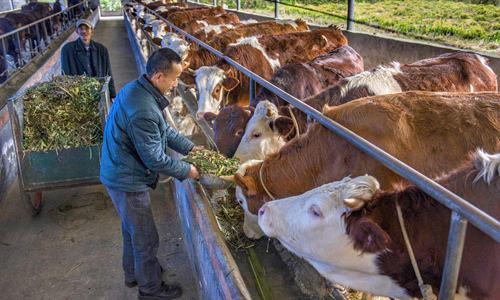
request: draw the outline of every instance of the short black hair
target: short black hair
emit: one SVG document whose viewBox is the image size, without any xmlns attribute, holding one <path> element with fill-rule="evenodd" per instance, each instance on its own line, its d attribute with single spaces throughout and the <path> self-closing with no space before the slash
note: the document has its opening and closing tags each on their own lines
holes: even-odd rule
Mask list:
<svg viewBox="0 0 500 300">
<path fill-rule="evenodd" d="M 174 51 L 168 48 L 160 48 L 152 53 L 147 62 L 146 67 L 146 72 L 148 77 L 152 76 L 158 72 L 167 73 L 171 70 L 173 63 L 180 64 L 182 61 L 179 55 Z"/>
</svg>

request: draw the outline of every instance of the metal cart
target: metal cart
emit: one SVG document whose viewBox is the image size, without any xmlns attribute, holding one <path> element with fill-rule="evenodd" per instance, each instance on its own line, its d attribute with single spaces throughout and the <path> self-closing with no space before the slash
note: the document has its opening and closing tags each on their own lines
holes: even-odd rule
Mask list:
<svg viewBox="0 0 500 300">
<path fill-rule="evenodd" d="M 23 116 L 24 104 L 21 96 L 14 99 L 9 99 L 8 104 L 8 108 L 12 126 L 12 132 L 17 156 L 18 166 L 18 179 L 21 198 L 31 204 L 34 217 L 40 213 L 42 206 L 43 191 L 72 187 L 99 184 L 100 157 L 100 145 L 88 147 L 74 148 L 50 151 L 46 152 L 24 151 L 23 146 Z M 104 84 L 100 93 L 101 96 L 98 107 L 101 117 L 102 128 L 104 129 L 104 124 L 111 104 L 109 94 L 109 83 L 110 77 L 98 78 Z"/>
</svg>

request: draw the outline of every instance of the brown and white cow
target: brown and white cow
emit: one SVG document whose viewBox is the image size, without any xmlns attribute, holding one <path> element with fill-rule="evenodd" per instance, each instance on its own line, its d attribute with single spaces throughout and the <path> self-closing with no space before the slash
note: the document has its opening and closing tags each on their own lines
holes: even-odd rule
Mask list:
<svg viewBox="0 0 500 300">
<path fill-rule="evenodd" d="M 327 54 L 322 55 L 307 63 L 296 63 L 288 64 L 278 70 L 271 79 L 271 83 L 297 98 L 302 99 L 317 94 L 329 86 L 333 85 L 343 78 L 357 74 L 364 70 L 363 59 L 351 46 L 345 45 Z M 215 141 L 220 152 L 227 157 L 232 157 L 236 150 L 243 136 L 240 132 L 245 132 L 249 118 L 243 118 L 238 121 L 232 121 L 225 114 L 246 114 L 247 108 L 234 105 L 230 108 L 221 110 L 218 115 L 207 113 L 203 117 L 209 121 L 214 120 L 214 132 L 216 136 Z M 245 134 L 248 142 L 260 148 L 266 146 L 258 141 L 268 139 L 269 134 L 276 135 L 269 126 L 269 117 L 255 122 Z M 258 103 L 264 100 L 269 100 L 279 108 L 287 103 L 263 88 L 250 107 L 256 107 Z M 244 152 L 249 153 L 251 157 L 239 157 L 244 161 L 251 159 L 261 159 L 258 155 L 251 154 L 257 152 L 268 154 L 270 150 L 260 151 L 249 146 L 240 149 L 240 154 Z M 271 138 L 282 140 L 276 132 L 278 136 Z M 301 129 L 306 126 L 304 121 L 304 125 L 300 124 Z M 251 118 L 258 118 L 257 115 Z M 266 145 L 270 141 L 265 141 Z"/>
<path fill-rule="evenodd" d="M 295 20 L 271 21 L 264 22 L 234 25 L 230 24 L 218 25 L 211 25 L 207 26 L 193 35 L 207 43 L 212 47 L 217 50 L 224 53 L 229 45 L 236 42 L 240 39 L 253 36 L 268 35 L 286 33 L 307 31 L 309 26 L 303 21 L 299 19 Z M 185 57 L 186 66 L 194 70 L 204 66 L 209 66 L 217 63 L 218 58 L 209 51 L 194 44 L 190 44 L 178 35 L 173 34 L 164 38 L 164 44 L 168 47 L 177 52 L 181 57 Z"/>
<path fill-rule="evenodd" d="M 339 106 L 324 108 L 325 115 L 427 176 L 433 177 L 456 168 L 466 154 L 480 147 L 490 152 L 500 152 L 500 93 L 438 93 L 409 91 L 402 93 L 362 98 Z M 265 203 L 272 199 L 263 187 L 262 181 L 273 198 L 282 198 L 301 194 L 311 189 L 332 181 L 339 180 L 350 175 L 355 176 L 371 174 L 380 180 L 382 188 L 387 188 L 401 178 L 369 156 L 319 124 L 312 124 L 306 134 L 288 143 L 276 153 L 270 155 L 263 161 L 252 160 L 242 165 L 235 178 L 237 184 L 236 197 L 245 210 L 245 233 L 251 237 L 259 237 L 261 233 L 256 223 L 258 209 Z"/>
<path fill-rule="evenodd" d="M 212 15 L 205 16 L 193 22 L 185 23 L 179 26 L 182 29 L 188 33 L 193 34 L 202 29 L 211 25 L 231 25 L 233 26 L 240 23 L 239 17 L 233 13 L 224 13 L 219 15 L 211 16 Z"/>
<path fill-rule="evenodd" d="M 379 190 L 379 182 L 372 176 L 353 177 L 323 185 L 301 195 L 267 203 L 259 210 L 259 225 L 268 236 L 277 238 L 291 251 L 311 263 L 323 276 L 331 281 L 365 292 L 401 299 L 422 298 L 403 238 L 396 210 L 396 202 L 401 208 L 405 225 L 424 283 L 431 285 L 434 293 L 438 296 L 444 263 L 450 223 L 450 210 L 414 186 L 397 186 L 385 191 Z M 455 299 L 500 299 L 500 286 L 497 281 L 500 270 L 500 246 L 491 238 L 473 226 L 468 226 Z M 500 219 L 500 153 L 490 155 L 482 151 L 478 151 L 461 166 L 436 181 L 496 219 Z"/>
<path fill-rule="evenodd" d="M 426 59 L 410 64 L 402 64 L 394 63 L 389 67 L 381 66 L 369 71 L 341 80 L 337 86 L 333 86 L 321 93 L 303 100 L 308 105 L 318 110 L 322 109 L 323 105 L 339 105 L 355 99 L 373 95 L 379 95 L 410 90 L 441 91 L 454 92 L 497 91 L 496 76 L 488 66 L 484 58 L 472 53 L 458 52 L 454 53 L 444 54 L 434 58 Z M 273 152 L 280 147 L 270 140 L 281 141 L 278 136 L 285 134 L 289 137 L 294 135 L 295 131 L 290 132 L 292 122 L 289 118 L 292 112 L 297 122 L 299 132 L 302 133 L 306 131 L 307 115 L 295 108 L 290 111 L 286 105 L 285 107 L 278 107 L 280 112 L 284 117 L 272 120 L 280 131 L 272 130 L 268 118 L 253 122 L 253 126 L 247 126 L 244 134 L 249 137 L 240 143 L 236 152 L 241 155 L 240 159 L 262 159 L 267 155 Z M 277 96 L 268 93 L 257 97 L 259 101 L 263 99 L 269 99 L 274 103 L 283 103 Z M 219 135 L 220 139 L 230 140 L 232 138 Z M 295 85 L 289 81 L 289 85 Z M 255 134 L 258 138 L 252 138 Z"/>
<path fill-rule="evenodd" d="M 225 55 L 265 79 L 270 79 L 276 70 L 285 64 L 295 62 L 307 62 L 322 54 L 325 54 L 347 44 L 347 40 L 338 28 L 328 28 L 326 29 L 319 29 L 307 32 L 297 32 L 277 35 L 246 38 L 227 48 Z M 220 107 L 224 105 L 221 98 L 228 98 L 227 104 L 238 103 L 241 107 L 249 104 L 249 81 L 247 77 L 231 66 L 224 60 L 220 60 L 215 66 L 199 68 L 196 72 L 196 84 L 199 95 L 197 115 L 201 119 L 205 112 L 217 113 Z"/>
<path fill-rule="evenodd" d="M 194 22 L 202 17 L 219 15 L 225 13 L 224 9 L 221 7 L 214 7 L 212 8 L 205 8 L 195 9 L 189 10 L 191 9 L 186 9 L 172 13 L 168 13 L 166 19 L 172 23 L 177 26 L 182 26 L 187 23 Z"/>
</svg>

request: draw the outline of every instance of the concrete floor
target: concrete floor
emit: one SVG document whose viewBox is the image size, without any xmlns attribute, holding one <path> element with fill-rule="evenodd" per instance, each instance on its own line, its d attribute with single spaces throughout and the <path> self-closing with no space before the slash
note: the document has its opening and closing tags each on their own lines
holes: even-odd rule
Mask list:
<svg viewBox="0 0 500 300">
<path fill-rule="evenodd" d="M 40 216 L 32 217 L 29 205 L 21 200 L 16 182 L 0 205 L 0 299 L 137 299 L 137 288 L 126 288 L 123 283 L 123 272 L 121 266 L 122 241 L 120 229 L 120 220 L 102 185 L 61 190 L 44 193 L 44 206 Z M 156 190 L 152 192 L 152 206 L 160 238 L 159 260 L 166 270 L 163 278 L 167 283 L 175 282 L 181 284 L 184 290 L 183 299 L 199 299 L 198 286 L 189 262 L 185 249 L 175 203 L 171 197 L 172 193 L 168 184 L 160 184 Z M 137 78 L 137 71 L 122 20 L 102 20 L 96 27 L 95 40 L 102 43 L 108 48 L 117 92 L 126 83 Z"/>
<path fill-rule="evenodd" d="M 16 185 L 5 200 L 0 203 L 0 275 L 0 299 L 136 299 L 137 289 L 124 287 L 121 265 L 122 243 L 120 229 L 120 221 L 111 202 L 102 186 L 95 186 L 62 190 L 44 193 L 44 208 L 38 217 L 31 217 L 28 205 L 20 200 Z M 166 282 L 180 283 L 184 289 L 183 299 L 198 299 L 197 286 L 185 250 L 174 201 L 172 200 L 170 186 L 161 184 L 152 194 L 152 205 L 160 239 L 159 260 L 166 270 L 163 277 Z"/>
<path fill-rule="evenodd" d="M 138 72 L 133 54 L 128 39 L 123 19 L 112 18 L 99 21 L 95 29 L 94 40 L 106 46 L 108 50 L 110 58 L 113 77 L 117 94 L 125 84 L 137 78 L 138 76 Z"/>
</svg>

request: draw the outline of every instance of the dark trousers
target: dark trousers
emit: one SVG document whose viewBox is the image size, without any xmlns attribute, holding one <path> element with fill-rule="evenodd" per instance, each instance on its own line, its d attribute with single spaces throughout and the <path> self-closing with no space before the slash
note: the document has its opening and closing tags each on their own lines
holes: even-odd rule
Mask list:
<svg viewBox="0 0 500 300">
<path fill-rule="evenodd" d="M 162 280 L 161 268 L 157 258 L 157 254 L 159 243 L 159 239 L 152 213 L 149 192 L 123 192 L 106 187 L 114 205 L 121 219 L 121 225 L 123 240 L 123 267 L 126 281 L 130 281 L 137 280 L 139 289 L 142 293 L 153 294 L 159 291 Z"/>
</svg>

